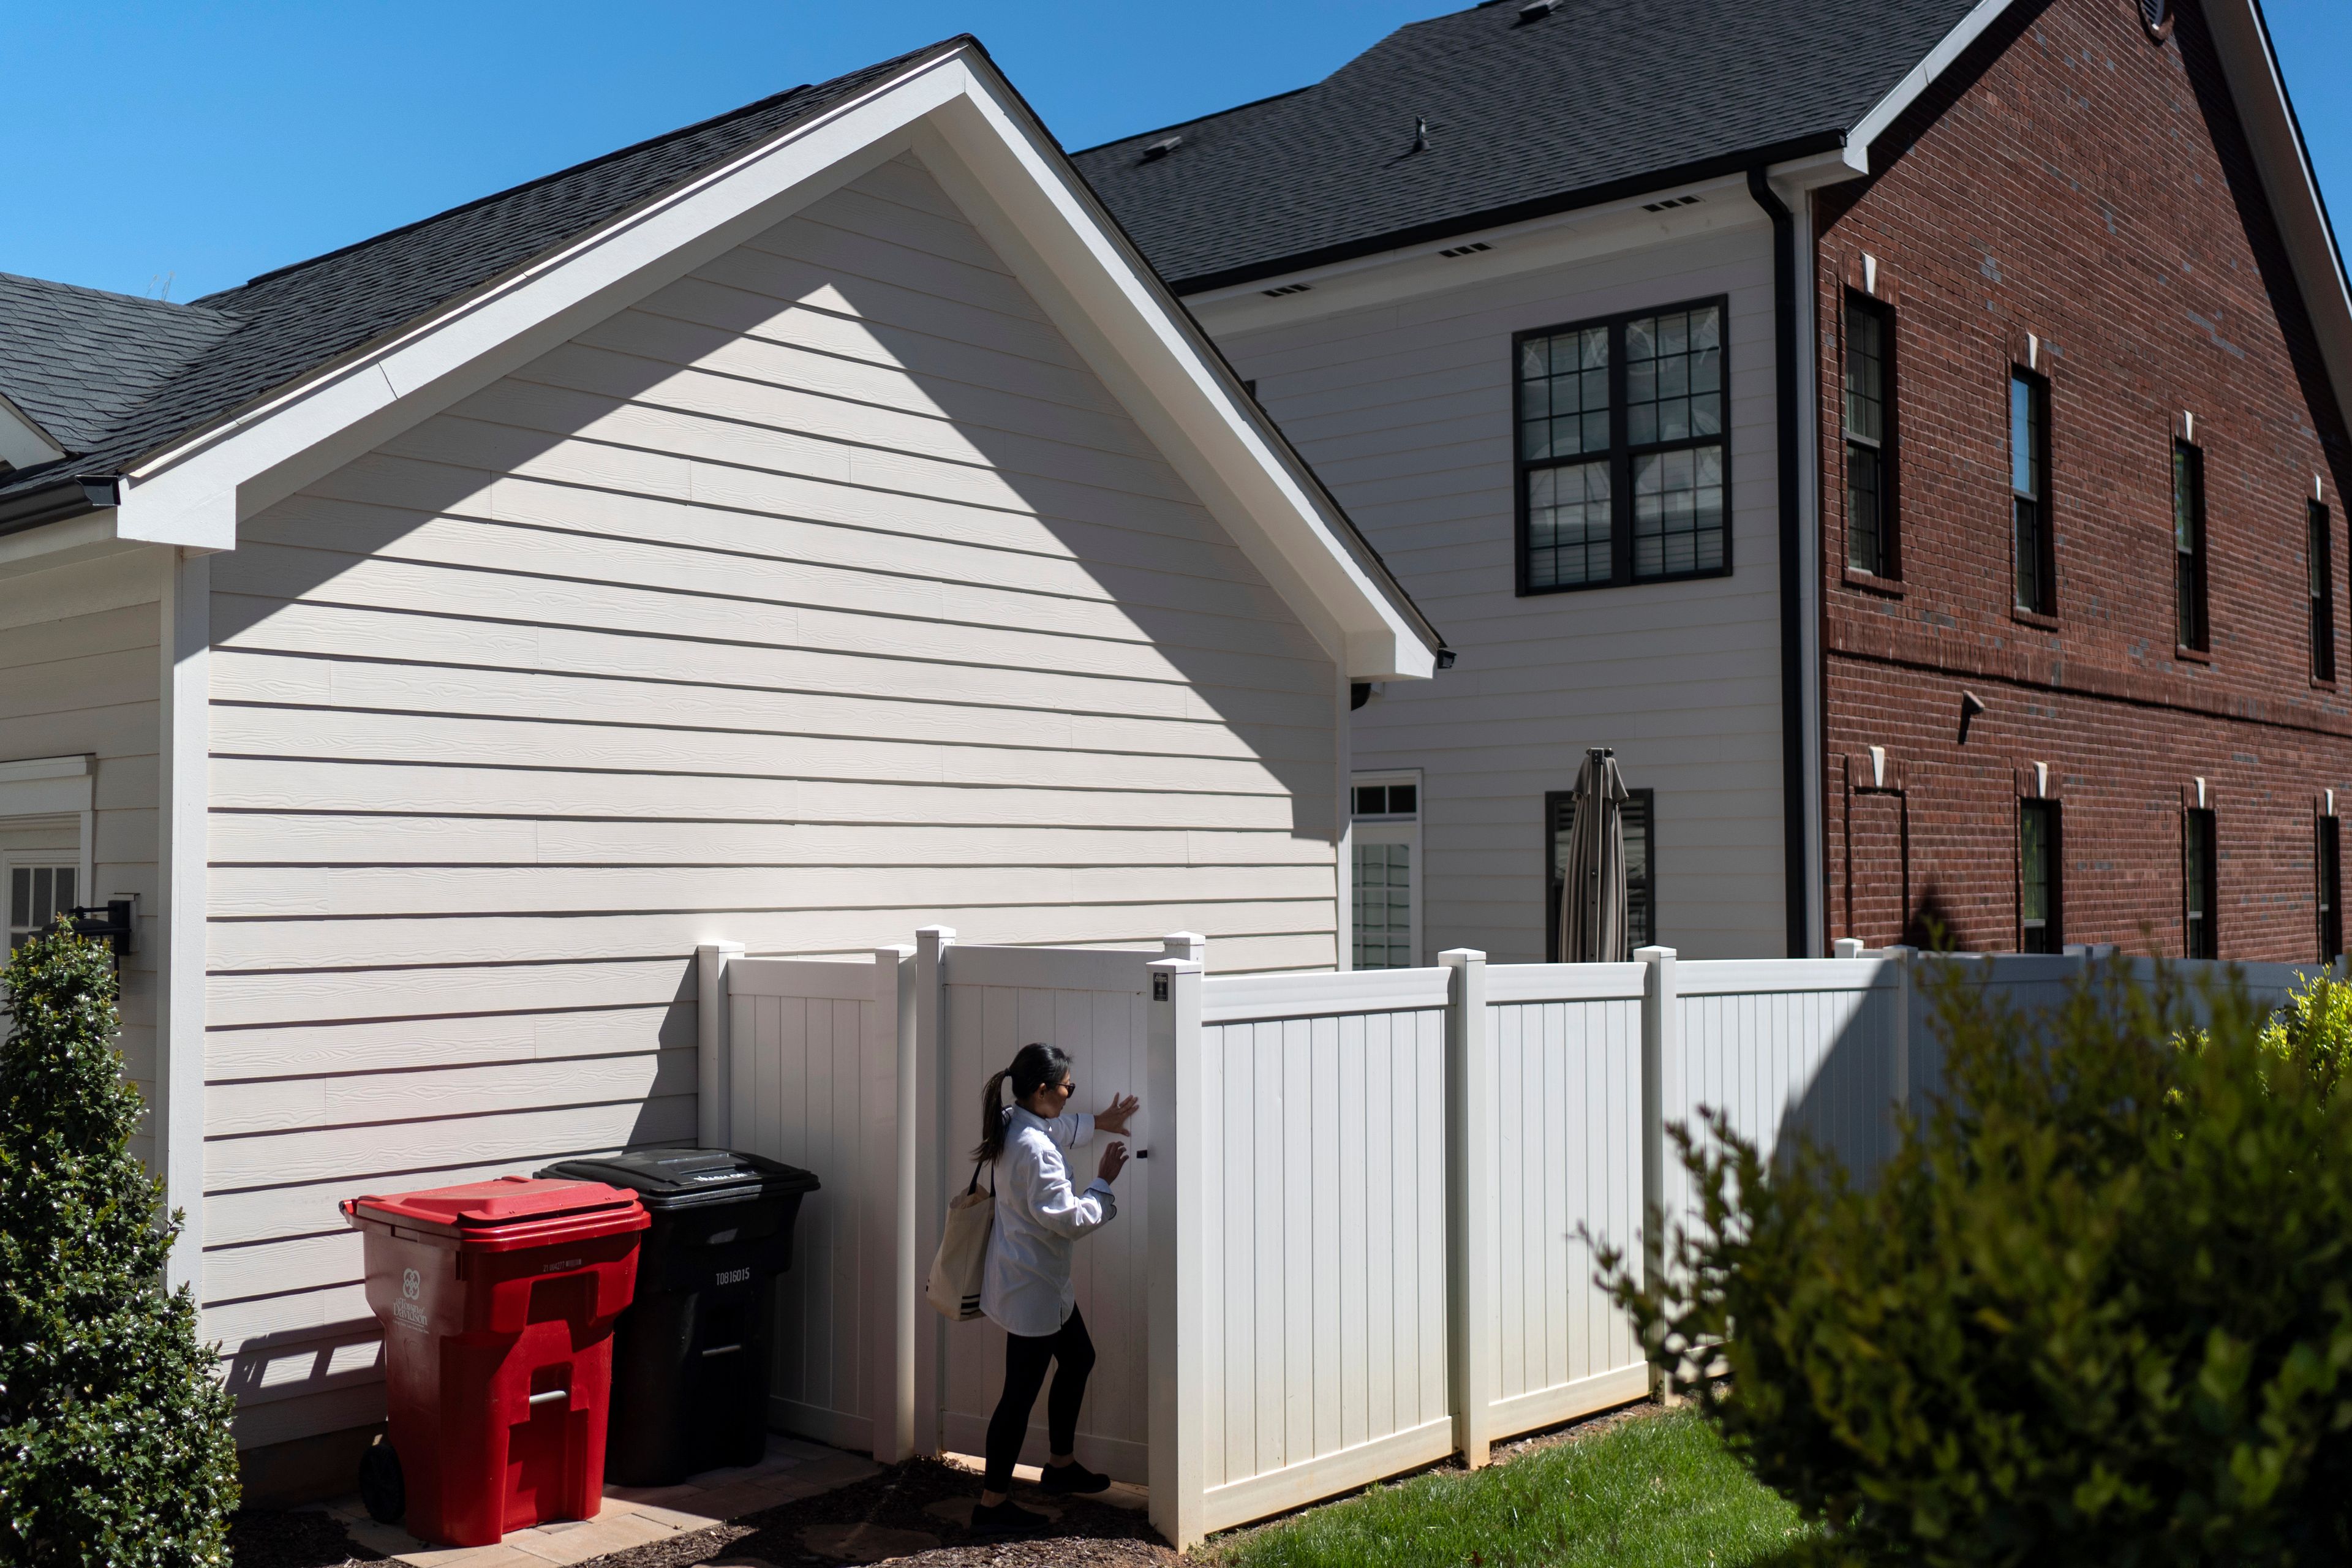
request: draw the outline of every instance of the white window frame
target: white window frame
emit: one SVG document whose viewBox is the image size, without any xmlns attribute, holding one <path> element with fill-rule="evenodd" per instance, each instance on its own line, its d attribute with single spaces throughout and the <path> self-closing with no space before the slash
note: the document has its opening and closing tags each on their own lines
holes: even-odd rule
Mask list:
<svg viewBox="0 0 2352 1568">
<path fill-rule="evenodd" d="M 1357 938 L 1353 907 L 1354 848 L 1366 846 L 1403 845 L 1409 847 L 1408 944 L 1411 968 L 1426 966 L 1423 894 L 1428 872 L 1422 832 L 1427 796 L 1421 769 L 1358 772 L 1350 775 L 1348 805 L 1350 821 L 1349 870 L 1351 884 L 1348 958 L 1352 969 Z M 1361 816 L 1355 814 L 1355 791 L 1359 786 L 1404 784 L 1415 787 L 1416 810 L 1412 815 L 1393 814 Z"/>
</svg>

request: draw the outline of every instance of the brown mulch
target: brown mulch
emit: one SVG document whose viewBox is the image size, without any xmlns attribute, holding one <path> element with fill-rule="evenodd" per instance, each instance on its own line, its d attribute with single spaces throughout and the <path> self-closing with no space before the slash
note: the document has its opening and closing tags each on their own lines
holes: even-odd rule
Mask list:
<svg viewBox="0 0 2352 1568">
<path fill-rule="evenodd" d="M 980 1477 L 934 1460 L 917 1458 L 842 1489 L 794 1501 L 721 1525 L 596 1559 L 582 1568 L 683 1568 L 709 1563 L 716 1568 L 888 1563 L 895 1568 L 1171 1568 L 1180 1562 L 1141 1513 L 1084 1498 L 1047 1497 L 1032 1485 L 1017 1483 L 1012 1496 L 1024 1506 L 1055 1509 L 1061 1517 L 1034 1540 L 982 1537 L 928 1510 L 930 1504 L 978 1496 Z M 940 1541 L 940 1548 L 907 1555 L 820 1555 L 803 1538 L 812 1526 L 846 1524 L 921 1531 Z"/>
<path fill-rule="evenodd" d="M 356 1568 L 362 1563 L 385 1561 L 380 1553 L 351 1541 L 342 1521 L 319 1510 L 241 1510 L 232 1516 L 229 1532 L 230 1559 L 236 1568 Z"/>
</svg>

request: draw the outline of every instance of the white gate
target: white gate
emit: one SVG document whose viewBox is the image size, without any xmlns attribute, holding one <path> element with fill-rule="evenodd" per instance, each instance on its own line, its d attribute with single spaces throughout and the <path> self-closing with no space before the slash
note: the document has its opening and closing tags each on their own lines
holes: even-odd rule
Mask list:
<svg viewBox="0 0 2352 1568">
<path fill-rule="evenodd" d="M 1198 938 L 1171 937 L 1162 950 L 1101 951 L 958 945 L 944 927 L 919 932 L 917 995 L 938 1011 L 938 1029 L 921 1028 L 924 1041 L 939 1041 L 936 1070 L 927 1047 L 925 1125 L 939 1128 L 917 1188 L 931 1207 L 923 1234 L 937 1236 L 947 1193 L 963 1188 L 974 1170 L 968 1152 L 979 1140 L 982 1090 L 989 1078 L 1031 1041 L 1055 1045 L 1073 1058 L 1074 1110 L 1094 1110 L 1122 1094 L 1143 1094 L 1146 1074 L 1146 964 L 1171 954 L 1193 957 Z M 1075 1249 L 1072 1283 L 1097 1354 L 1076 1447 L 1081 1462 L 1125 1481 L 1143 1482 L 1147 1472 L 1148 1230 L 1151 1167 L 1147 1156 L 1134 1159 L 1117 1184 L 1118 1219 Z M 1002 1388 L 1005 1335 L 981 1318 L 954 1325 L 932 1319 L 931 1353 L 919 1356 L 917 1404 L 937 1420 L 918 1436 L 918 1446 L 967 1454 L 984 1451 L 986 1426 Z M 1023 1463 L 1045 1458 L 1045 1400 L 1040 1398 L 1023 1452 Z M 1070 1156 L 1074 1183 L 1089 1182 L 1104 1137 Z M 1126 1140 L 1139 1154 L 1150 1150 L 1149 1106 Z"/>
</svg>

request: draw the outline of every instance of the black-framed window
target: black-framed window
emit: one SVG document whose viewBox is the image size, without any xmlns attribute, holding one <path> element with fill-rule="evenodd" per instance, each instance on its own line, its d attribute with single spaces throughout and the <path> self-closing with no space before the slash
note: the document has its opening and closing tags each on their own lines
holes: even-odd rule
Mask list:
<svg viewBox="0 0 2352 1568">
<path fill-rule="evenodd" d="M 1654 868 L 1655 865 L 1654 791 L 1643 788 L 1629 790 L 1621 816 L 1627 871 L 1630 947 L 1638 948 L 1655 942 Z M 1574 822 L 1576 795 L 1573 791 L 1549 792 L 1545 796 L 1546 891 L 1546 961 L 1559 951 L 1559 917 L 1564 879 Z"/>
<path fill-rule="evenodd" d="M 2307 506 L 2307 568 L 2312 676 L 2315 680 L 2332 681 L 2336 677 L 2335 598 L 2332 567 L 2332 520 L 2328 507 L 2315 500 Z"/>
<path fill-rule="evenodd" d="M 2019 610 L 2045 615 L 2056 615 L 2054 536 L 2050 508 L 2050 404 L 2048 381 L 2030 372 L 2012 368 L 2010 385 L 2010 451 L 2011 467 L 2014 602 Z"/>
<path fill-rule="evenodd" d="M 2344 952 L 2341 902 L 2341 846 L 2338 817 L 2324 815 L 2316 819 L 2316 899 L 2318 921 L 2319 957 L 2323 963 L 2331 963 Z"/>
<path fill-rule="evenodd" d="M 1854 293 L 1847 299 L 1844 378 L 1847 500 L 1847 563 L 1853 569 L 1885 577 L 1897 575 L 1896 510 L 1895 503 L 1895 450 L 1894 327 L 1892 313 L 1875 300 Z"/>
<path fill-rule="evenodd" d="M 2215 812 L 2210 808 L 2189 808 L 2184 814 L 2184 915 L 2186 930 L 2186 956 L 2192 959 L 2218 959 L 2218 852 Z"/>
<path fill-rule="evenodd" d="M 1717 299 L 1524 332 L 1515 338 L 1517 591 L 1525 595 L 1724 574 L 1730 570 L 1726 300 Z"/>
<path fill-rule="evenodd" d="M 2019 899 L 2021 951 L 2031 953 L 2055 953 L 2063 951 L 2063 858 L 2061 847 L 2062 822 L 2059 805 L 2053 800 L 2021 800 L 2019 816 Z"/>
<path fill-rule="evenodd" d="M 2196 651 L 2209 651 L 2206 502 L 2201 449 L 2186 440 L 2175 440 L 2172 450 L 2173 536 L 2176 572 L 2177 641 L 2180 647 Z"/>
</svg>

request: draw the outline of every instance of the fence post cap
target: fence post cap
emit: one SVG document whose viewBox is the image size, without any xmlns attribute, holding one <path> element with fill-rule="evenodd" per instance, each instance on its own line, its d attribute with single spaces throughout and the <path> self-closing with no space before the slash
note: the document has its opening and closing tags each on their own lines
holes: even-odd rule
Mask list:
<svg viewBox="0 0 2352 1568">
<path fill-rule="evenodd" d="M 717 940 L 699 943 L 696 946 L 698 953 L 707 952 L 715 954 L 740 955 L 746 951 L 744 943 L 731 941 Z"/>
<path fill-rule="evenodd" d="M 1652 945 L 1634 950 L 1633 957 L 1636 962 L 1652 963 L 1677 958 L 1677 952 L 1675 948 L 1659 945 Z"/>
<path fill-rule="evenodd" d="M 1204 965 L 1198 960 L 1180 958 L 1162 958 L 1149 962 L 1145 967 L 1149 970 L 1173 973 L 1200 973 Z"/>
<path fill-rule="evenodd" d="M 1863 954 L 1865 945 L 1862 939 L 1852 937 L 1835 939 L 1833 945 L 1834 956 L 1840 959 L 1857 959 Z"/>
<path fill-rule="evenodd" d="M 1481 950 L 1466 948 L 1457 948 L 1444 951 L 1437 955 L 1441 965 L 1452 967 L 1471 963 L 1482 963 L 1487 961 L 1487 953 Z"/>
</svg>

